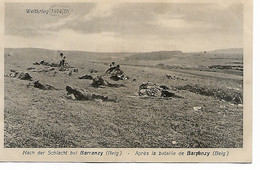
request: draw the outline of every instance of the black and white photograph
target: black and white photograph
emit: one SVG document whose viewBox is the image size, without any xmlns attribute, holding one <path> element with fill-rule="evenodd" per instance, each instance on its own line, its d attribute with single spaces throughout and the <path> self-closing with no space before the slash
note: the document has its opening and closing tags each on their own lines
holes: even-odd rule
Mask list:
<svg viewBox="0 0 260 170">
<path fill-rule="evenodd" d="M 244 7 L 242 3 L 177 3 L 145 2 L 122 2 L 100 3 L 96 2 L 64 3 L 27 3 L 12 2 L 4 4 L 4 136 L 4 148 L 243 148 L 244 130 L 243 122 L 244 96 Z"/>
</svg>

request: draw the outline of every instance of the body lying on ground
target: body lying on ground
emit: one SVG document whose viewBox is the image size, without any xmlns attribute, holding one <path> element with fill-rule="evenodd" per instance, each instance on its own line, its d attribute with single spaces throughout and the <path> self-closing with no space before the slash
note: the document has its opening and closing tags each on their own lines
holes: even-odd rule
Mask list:
<svg viewBox="0 0 260 170">
<path fill-rule="evenodd" d="M 71 95 L 75 96 L 71 98 L 76 98 L 74 99 L 82 101 L 87 100 L 93 100 L 98 99 L 104 101 L 115 101 L 115 99 L 109 99 L 108 96 L 105 96 L 97 94 L 92 94 L 83 89 L 73 88 L 75 87 L 70 86 L 66 86 L 67 95 L 69 95 L 67 96 Z"/>
<path fill-rule="evenodd" d="M 129 78 L 123 74 L 125 73 L 120 69 L 120 65 L 115 66 L 117 67 L 111 67 L 105 72 L 111 75 L 110 77 L 111 79 L 116 81 L 121 80 L 125 80 Z"/>
</svg>

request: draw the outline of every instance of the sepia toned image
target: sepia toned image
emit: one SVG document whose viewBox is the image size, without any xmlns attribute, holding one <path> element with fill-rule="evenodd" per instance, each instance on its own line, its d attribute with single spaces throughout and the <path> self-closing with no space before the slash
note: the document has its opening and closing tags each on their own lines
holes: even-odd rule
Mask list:
<svg viewBox="0 0 260 170">
<path fill-rule="evenodd" d="M 250 108 L 252 100 L 245 97 L 250 95 L 251 73 L 249 69 L 251 64 L 250 31 L 250 25 L 246 26 L 250 9 L 247 4 L 240 0 L 227 3 L 220 1 L 205 1 L 201 3 L 191 0 L 183 3 L 176 0 L 163 2 L 136 1 L 130 2 L 120 0 L 109 2 L 93 2 L 89 1 L 71 2 L 11 2 L 5 1 L 3 7 L 4 28 L 3 69 L 3 147 L 4 152 L 16 152 L 23 156 L 21 160 L 33 160 L 29 156 L 38 155 L 64 156 L 61 158 L 45 158 L 49 160 L 58 160 L 75 155 L 75 159 L 66 158 L 66 160 L 85 161 L 81 156 L 94 156 L 86 160 L 105 161 L 107 156 L 123 157 L 119 159 L 110 158 L 106 161 L 145 161 L 145 156 L 151 161 L 182 161 L 181 156 L 194 156 L 193 161 L 198 161 L 200 157 L 218 156 L 220 161 L 225 161 L 225 157 L 230 156 L 227 160 L 232 161 L 238 151 L 251 153 Z M 247 155 L 240 156 L 238 160 L 251 161 Z M 157 159 L 151 155 L 166 156 Z M 180 158 L 169 157 L 179 155 Z"/>
<path fill-rule="evenodd" d="M 139 3 L 122 3 L 108 4 L 86 3 L 55 4 L 23 3 L 5 3 L 5 10 L 5 101 L 4 119 L 5 123 L 4 144 L 6 148 L 35 148 L 42 147 L 75 148 L 94 147 L 132 148 L 243 148 L 243 4 L 234 4 L 223 7 L 217 4 Z"/>
</svg>

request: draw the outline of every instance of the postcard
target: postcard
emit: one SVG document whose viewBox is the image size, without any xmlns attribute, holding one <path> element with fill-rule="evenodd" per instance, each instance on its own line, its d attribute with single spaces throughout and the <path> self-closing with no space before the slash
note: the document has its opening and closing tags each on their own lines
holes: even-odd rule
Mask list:
<svg viewBox="0 0 260 170">
<path fill-rule="evenodd" d="M 137 0 L 131 1 L 123 0 L 101 1 L 85 0 L 77 1 L 45 0 L 37 1 L 17 1 L 7 0 L 1 2 L 1 29 L 1 64 L 0 135 L 0 161 L 59 162 L 230 162 L 251 163 L 252 159 L 252 48 L 253 2 L 249 0 L 167 0 L 163 1 L 151 0 Z"/>
</svg>

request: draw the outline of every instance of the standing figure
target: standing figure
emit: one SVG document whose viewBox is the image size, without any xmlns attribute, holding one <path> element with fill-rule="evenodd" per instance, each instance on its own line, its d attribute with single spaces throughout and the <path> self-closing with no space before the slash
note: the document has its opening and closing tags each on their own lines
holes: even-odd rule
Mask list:
<svg viewBox="0 0 260 170">
<path fill-rule="evenodd" d="M 60 63 L 60 67 L 64 67 L 65 63 L 66 56 L 63 55 L 63 53 L 60 53 L 61 60 Z"/>
</svg>

